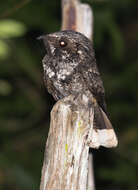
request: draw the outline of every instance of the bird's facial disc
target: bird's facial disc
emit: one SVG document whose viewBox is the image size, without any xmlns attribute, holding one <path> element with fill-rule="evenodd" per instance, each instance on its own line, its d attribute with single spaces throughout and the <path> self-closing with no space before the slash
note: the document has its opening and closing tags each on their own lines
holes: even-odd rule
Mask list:
<svg viewBox="0 0 138 190">
<path fill-rule="evenodd" d="M 43 38 L 44 42 L 48 55 L 52 56 L 63 57 L 63 59 L 65 59 L 69 57 L 73 54 L 76 53 L 77 50 L 76 43 L 74 43 L 73 39 L 69 39 L 66 37 L 62 35 L 59 35 L 59 33 L 52 33 L 54 34 L 50 34 L 43 37 L 45 38 Z"/>
<path fill-rule="evenodd" d="M 47 51 L 47 55 L 48 55 L 52 57 L 60 57 L 64 60 L 71 58 L 72 55 L 78 55 L 81 59 L 85 59 L 89 54 L 89 51 L 91 51 L 90 46 L 91 48 L 91 45 L 89 41 L 85 36 L 80 33 L 79 33 L 72 31 L 59 31 L 61 32 L 56 32 L 51 34 L 45 35 L 41 37 L 43 40 Z"/>
</svg>

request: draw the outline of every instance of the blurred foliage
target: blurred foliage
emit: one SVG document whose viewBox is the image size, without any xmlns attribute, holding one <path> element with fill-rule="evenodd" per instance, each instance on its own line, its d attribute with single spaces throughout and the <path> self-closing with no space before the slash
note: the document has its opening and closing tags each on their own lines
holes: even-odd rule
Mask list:
<svg viewBox="0 0 138 190">
<path fill-rule="evenodd" d="M 15 37 L 23 36 L 23 35 L 25 32 L 25 26 L 19 22 L 18 22 L 14 20 L 4 20 L 0 21 L 0 40 L 1 38 L 0 43 L 0 59 L 4 59 L 4 58 L 8 57 L 8 52 L 9 54 L 10 49 L 7 43 L 3 40 L 1 39 L 9 39 Z"/>
<path fill-rule="evenodd" d="M 50 111 L 54 103 L 53 98 L 47 92 L 44 87 L 41 61 L 45 52 L 44 48 L 40 42 L 36 40 L 39 35 L 59 30 L 61 23 L 61 13 L 60 0 L 55 1 L 37 0 L 32 1 L 30 0 L 1 0 L 0 5 L 0 190 L 35 190 L 39 188 L 40 179 L 43 156 L 46 138 L 49 126 L 49 119 Z M 137 54 L 138 44 L 138 0 L 124 0 L 120 1 L 108 0 L 83 0 L 84 3 L 88 3 L 93 7 L 94 15 L 94 44 L 97 61 L 104 83 L 108 108 L 112 122 L 118 135 L 119 141 L 119 146 L 115 149 L 107 149 L 101 148 L 98 150 L 93 150 L 94 154 L 94 160 L 95 174 L 97 190 L 103 189 L 110 190 L 124 190 L 137 190 L 138 186 L 138 104 L 138 87 L 137 83 L 138 71 L 138 58 Z"/>
<path fill-rule="evenodd" d="M 3 38 L 9 38 L 21 36 L 25 33 L 25 29 L 24 25 L 19 22 L 12 20 L 3 20 L 1 21 L 0 22 L 0 37 Z"/>
</svg>

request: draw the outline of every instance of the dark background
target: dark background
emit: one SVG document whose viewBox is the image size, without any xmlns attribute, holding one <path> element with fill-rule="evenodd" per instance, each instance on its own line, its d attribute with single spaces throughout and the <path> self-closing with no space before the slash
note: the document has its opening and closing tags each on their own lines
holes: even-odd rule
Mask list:
<svg viewBox="0 0 138 190">
<path fill-rule="evenodd" d="M 49 119 L 50 111 L 54 103 L 52 96 L 47 93 L 43 83 L 43 73 L 41 61 L 45 53 L 43 45 L 35 39 L 40 35 L 60 30 L 61 22 L 61 11 L 60 0 L 1 0 L 0 3 L 0 190 L 37 190 L 39 187 L 43 158 L 45 143 L 49 126 Z M 119 1 L 103 0 L 83 0 L 93 7 L 94 15 L 94 46 L 96 53 L 97 63 L 103 79 L 106 92 L 106 99 L 111 119 L 119 140 L 119 146 L 115 149 L 109 149 L 101 148 L 98 150 L 94 150 L 94 163 L 96 183 L 97 190 L 138 190 L 138 93 L 138 0 L 123 0 Z"/>
</svg>

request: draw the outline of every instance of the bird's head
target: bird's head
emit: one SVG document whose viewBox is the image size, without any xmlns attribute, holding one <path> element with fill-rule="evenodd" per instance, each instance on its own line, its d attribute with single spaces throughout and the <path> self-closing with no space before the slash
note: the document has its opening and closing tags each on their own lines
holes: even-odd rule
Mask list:
<svg viewBox="0 0 138 190">
<path fill-rule="evenodd" d="M 82 34 L 81 33 L 69 30 L 63 30 L 65 31 L 61 31 L 46 35 L 41 36 L 40 39 L 43 39 L 47 52 L 48 55 L 50 56 L 59 57 L 63 59 L 64 60 L 68 59 L 79 58 L 84 59 L 84 58 L 89 56 L 92 49 L 92 45 L 90 40 Z"/>
<path fill-rule="evenodd" d="M 94 56 L 94 52 L 92 48 L 92 44 L 90 40 L 82 34 L 81 33 L 69 30 L 64 30 L 66 31 L 61 31 L 46 35 L 41 36 L 40 39 L 43 39 L 46 49 L 47 53 L 43 60 L 43 64 L 45 76 L 47 76 L 50 78 L 54 77 L 58 79 L 59 80 L 64 80 L 72 76 L 74 72 L 78 72 L 78 70 L 82 64 L 83 63 L 92 62 L 91 60 Z M 85 64 L 83 64 L 84 66 L 85 68 Z"/>
</svg>

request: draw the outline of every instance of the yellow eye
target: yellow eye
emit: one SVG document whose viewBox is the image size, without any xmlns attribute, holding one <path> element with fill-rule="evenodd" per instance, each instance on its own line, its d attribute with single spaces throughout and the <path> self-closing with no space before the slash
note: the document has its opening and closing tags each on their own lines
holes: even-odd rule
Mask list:
<svg viewBox="0 0 138 190">
<path fill-rule="evenodd" d="M 60 42 L 60 46 L 63 47 L 64 47 L 68 44 L 64 41 L 62 39 Z"/>
</svg>

